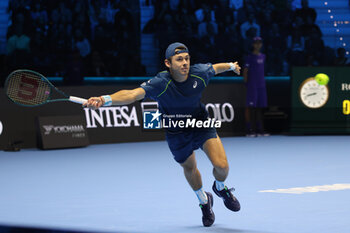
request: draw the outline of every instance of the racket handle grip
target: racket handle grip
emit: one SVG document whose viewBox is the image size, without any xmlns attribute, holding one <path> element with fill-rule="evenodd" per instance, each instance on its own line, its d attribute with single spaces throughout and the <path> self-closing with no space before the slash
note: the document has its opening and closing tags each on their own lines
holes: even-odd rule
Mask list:
<svg viewBox="0 0 350 233">
<path fill-rule="evenodd" d="M 83 103 L 87 102 L 87 99 L 82 98 L 73 96 L 70 96 L 69 99 L 69 101 L 80 104 L 85 104 Z"/>
</svg>

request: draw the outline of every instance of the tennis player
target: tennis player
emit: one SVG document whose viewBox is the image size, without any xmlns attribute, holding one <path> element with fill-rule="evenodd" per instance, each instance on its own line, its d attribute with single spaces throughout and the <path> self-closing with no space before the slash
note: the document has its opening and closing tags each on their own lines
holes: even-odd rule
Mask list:
<svg viewBox="0 0 350 233">
<path fill-rule="evenodd" d="M 169 45 L 165 54 L 165 64 L 169 71 L 158 72 L 157 76 L 144 83 L 138 88 L 131 90 L 122 90 L 110 95 L 89 98 L 85 106 L 95 109 L 104 106 L 129 104 L 147 97 L 158 101 L 160 112 L 167 115 L 189 115 L 193 118 L 204 120 L 208 118 L 208 113 L 203 105 L 200 101 L 202 92 L 208 84 L 211 77 L 226 71 L 233 71 L 240 75 L 240 67 L 237 62 L 222 63 L 214 64 L 197 64 L 190 67 L 190 57 L 188 48 L 184 44 L 176 42 Z M 223 199 L 225 206 L 232 211 L 240 211 L 240 203 L 232 193 L 232 189 L 228 189 L 225 183 L 229 170 L 227 159 L 224 148 L 215 128 L 187 129 L 171 128 L 166 131 L 166 140 L 175 160 L 183 167 L 185 176 L 192 189 L 193 189 L 199 200 L 199 205 L 203 214 L 202 219 L 203 225 L 207 227 L 212 225 L 216 219 L 212 209 L 213 203 L 213 197 L 211 193 L 203 190 L 202 185 L 201 174 L 197 168 L 194 150 L 200 148 L 203 150 L 209 158 L 213 166 L 213 173 L 215 180 L 212 188 L 215 194 Z"/>
</svg>

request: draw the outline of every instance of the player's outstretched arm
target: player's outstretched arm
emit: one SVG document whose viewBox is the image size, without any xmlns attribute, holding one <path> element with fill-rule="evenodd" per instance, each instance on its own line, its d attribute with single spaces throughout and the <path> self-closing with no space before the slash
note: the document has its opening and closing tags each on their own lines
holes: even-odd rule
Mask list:
<svg viewBox="0 0 350 233">
<path fill-rule="evenodd" d="M 111 95 L 106 95 L 98 97 L 93 97 L 89 98 L 87 102 L 83 105 L 92 109 L 96 109 L 102 106 L 119 105 L 125 105 L 130 104 L 136 101 L 141 100 L 145 97 L 146 91 L 142 88 L 135 88 L 137 89 L 129 90 L 122 90 L 115 93 Z"/>
<path fill-rule="evenodd" d="M 238 64 L 238 62 L 233 62 L 235 63 L 230 62 L 228 63 L 218 63 L 213 65 L 214 71 L 215 69 L 215 74 L 219 74 L 228 71 L 232 71 L 239 75 L 240 74 L 240 70 L 241 68 Z"/>
</svg>

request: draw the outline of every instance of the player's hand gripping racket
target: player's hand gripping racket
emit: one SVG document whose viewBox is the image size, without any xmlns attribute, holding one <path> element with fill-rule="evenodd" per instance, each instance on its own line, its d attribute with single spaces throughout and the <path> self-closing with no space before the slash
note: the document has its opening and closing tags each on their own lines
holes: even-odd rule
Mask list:
<svg viewBox="0 0 350 233">
<path fill-rule="evenodd" d="M 42 105 L 46 103 L 52 102 L 63 101 L 68 101 L 80 104 L 84 104 L 87 100 L 82 98 L 77 97 L 68 95 L 58 89 L 46 78 L 42 75 L 34 71 L 28 70 L 17 70 L 11 73 L 7 78 L 5 84 L 5 89 L 6 93 L 10 100 L 19 105 L 23 106 L 32 107 Z"/>
</svg>

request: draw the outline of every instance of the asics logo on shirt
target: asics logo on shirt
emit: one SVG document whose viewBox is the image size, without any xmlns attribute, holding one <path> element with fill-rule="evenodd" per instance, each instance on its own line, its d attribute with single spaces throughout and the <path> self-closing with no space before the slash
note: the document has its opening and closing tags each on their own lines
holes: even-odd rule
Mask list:
<svg viewBox="0 0 350 233">
<path fill-rule="evenodd" d="M 196 88 L 197 86 L 197 81 L 195 81 L 193 85 L 193 88 Z"/>
</svg>

